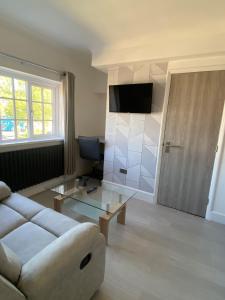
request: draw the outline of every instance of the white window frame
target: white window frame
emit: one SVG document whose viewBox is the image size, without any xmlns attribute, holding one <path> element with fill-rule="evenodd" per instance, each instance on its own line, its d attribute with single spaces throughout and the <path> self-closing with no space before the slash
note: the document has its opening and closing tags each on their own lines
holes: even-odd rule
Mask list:
<svg viewBox="0 0 225 300">
<path fill-rule="evenodd" d="M 31 143 L 41 141 L 63 140 L 61 133 L 62 132 L 61 127 L 59 115 L 60 113 L 59 109 L 60 105 L 59 104 L 61 92 L 61 82 L 56 81 L 49 79 L 21 72 L 20 71 L 10 70 L 0 66 L 0 75 L 26 81 L 27 83 L 26 87 L 27 91 L 27 100 L 26 98 L 27 103 L 28 123 L 28 134 L 29 138 L 22 139 L 22 138 L 18 139 L 0 140 L 0 145 L 16 144 Z M 43 93 L 43 88 L 50 88 L 52 91 L 52 102 L 53 116 L 53 120 L 52 135 L 47 135 L 44 134 L 40 135 L 34 135 L 32 125 L 33 127 L 32 103 L 31 89 L 32 85 L 41 87 Z M 13 98 L 9 100 L 13 100 L 14 106 L 14 114 L 15 112 L 15 97 L 14 93 L 15 91 L 13 86 Z M 44 115 L 41 121 L 44 122 Z M 16 122 L 15 124 L 15 134 L 16 132 Z M 44 105 L 43 100 L 40 104 Z M 1 137 L 1 128 L 0 130 L 0 139 Z M 15 117 L 14 115 L 14 120 L 16 120 Z M 2 99 L 7 99 L 6 97 Z"/>
</svg>

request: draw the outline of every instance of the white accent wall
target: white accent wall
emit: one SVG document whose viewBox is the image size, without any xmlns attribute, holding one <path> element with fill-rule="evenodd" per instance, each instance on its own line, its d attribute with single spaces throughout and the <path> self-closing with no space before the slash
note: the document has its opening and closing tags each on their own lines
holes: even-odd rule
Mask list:
<svg viewBox="0 0 225 300">
<path fill-rule="evenodd" d="M 104 169 L 104 180 L 120 184 L 153 194 L 154 195 L 157 157 L 163 105 L 166 79 L 167 64 L 163 63 L 155 64 L 144 63 L 132 64 L 124 66 L 118 66 L 108 71 L 108 85 L 119 84 L 153 82 L 152 114 L 111 113 L 109 111 L 109 99 L 107 95 L 106 130 L 105 135 L 106 139 Z M 127 169 L 127 174 L 120 173 L 120 168 Z"/>
</svg>

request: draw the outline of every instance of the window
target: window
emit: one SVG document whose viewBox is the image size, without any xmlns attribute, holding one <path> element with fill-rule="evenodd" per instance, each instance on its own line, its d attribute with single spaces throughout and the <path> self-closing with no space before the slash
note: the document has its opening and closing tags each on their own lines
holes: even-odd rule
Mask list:
<svg viewBox="0 0 225 300">
<path fill-rule="evenodd" d="M 28 75 L 22 75 L 18 72 L 5 72 L 0 70 L 0 143 L 31 140 L 52 138 L 58 136 L 58 117 L 57 106 L 58 108 L 59 83 L 50 80 Z"/>
</svg>

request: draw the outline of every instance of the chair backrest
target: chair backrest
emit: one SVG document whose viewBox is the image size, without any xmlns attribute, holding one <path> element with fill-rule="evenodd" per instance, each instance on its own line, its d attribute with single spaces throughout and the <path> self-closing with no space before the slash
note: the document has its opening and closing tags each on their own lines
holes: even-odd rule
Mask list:
<svg viewBox="0 0 225 300">
<path fill-rule="evenodd" d="M 90 137 L 80 136 L 79 135 L 78 140 L 80 151 L 80 157 L 84 159 L 95 161 L 100 161 L 101 159 L 100 147 L 99 138 L 95 137 Z"/>
</svg>

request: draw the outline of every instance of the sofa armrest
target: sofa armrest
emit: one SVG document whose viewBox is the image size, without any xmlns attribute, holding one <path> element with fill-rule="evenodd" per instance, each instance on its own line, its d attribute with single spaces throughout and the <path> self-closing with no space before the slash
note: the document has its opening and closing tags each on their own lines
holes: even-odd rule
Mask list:
<svg viewBox="0 0 225 300">
<path fill-rule="evenodd" d="M 102 282 L 104 277 L 105 257 L 105 243 L 104 239 L 100 233 L 98 226 L 91 223 L 84 223 L 78 225 L 54 241 L 35 256 L 22 267 L 21 275 L 18 284 L 18 288 L 26 295 L 28 299 L 37 300 L 37 299 L 46 300 L 72 299 L 77 300 L 88 299 L 90 293 L 94 293 Z"/>
</svg>

